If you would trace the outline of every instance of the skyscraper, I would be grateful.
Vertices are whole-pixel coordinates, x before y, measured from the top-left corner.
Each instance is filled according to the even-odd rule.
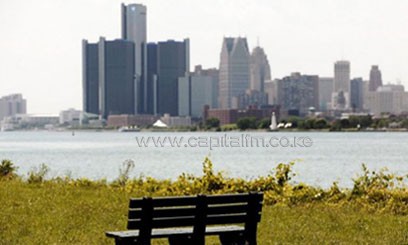
[[[351,80],[350,85],[351,86],[350,91],[350,104],[352,109],[356,112],[361,111],[363,108],[363,79],[361,78],[355,78]]]
[[[270,105],[274,105],[277,104],[277,80],[272,80],[265,82],[264,87],[265,92],[267,95],[268,104]]]
[[[101,115],[106,119],[109,115],[122,114],[133,114],[135,105],[134,100],[135,100],[134,87],[135,86],[134,79],[134,43],[130,41],[118,39],[120,40],[107,41],[103,38],[100,38],[98,45],[99,91],[99,110]]]
[[[157,81],[158,77],[157,76],[158,73],[157,68],[158,70],[157,61],[157,49],[158,45],[155,43],[148,43],[147,46],[147,77],[146,75],[147,81],[146,85],[147,91],[147,99],[146,97],[147,105],[147,109],[146,113],[149,114],[157,114]]]
[[[121,8],[122,10],[122,39],[130,40],[134,42],[134,52],[135,78],[134,92],[135,96],[134,107],[134,114],[138,114],[140,112],[147,112],[147,71],[146,38],[147,32],[146,21],[146,17],[147,11],[145,6],[141,4],[130,4],[128,5],[122,4]]]
[[[107,41],[102,36],[98,43],[90,44],[84,39],[83,43],[83,109],[86,112],[100,115],[106,119],[109,115],[120,114],[134,114],[134,78],[134,45],[132,41],[120,40]]]
[[[157,104],[157,113],[161,114],[168,113],[173,116],[178,115],[178,78],[183,76],[189,72],[189,39],[184,39],[183,43],[172,40],[158,43],[157,48]]]
[[[94,114],[99,114],[99,77],[98,72],[99,74],[98,63],[98,43],[90,43],[86,40],[82,40],[82,63],[83,69],[82,67],[83,77],[83,111]]]
[[[182,116],[191,116],[197,118],[202,117],[203,113],[203,109],[206,104],[211,108],[216,108],[216,103],[214,91],[214,86],[217,86],[217,82],[212,75],[212,73],[216,73],[216,69],[202,70],[201,66],[196,67],[195,72],[184,76],[179,78],[178,81],[179,115]]]
[[[382,75],[380,70],[379,69],[378,65],[373,65],[371,68],[369,78],[369,91],[376,91],[378,87],[382,86]]]
[[[266,80],[270,80],[271,79],[271,75],[270,66],[266,55],[264,51],[260,46],[254,48],[251,54],[250,61],[250,89],[253,90],[263,93],[264,93],[264,84]]]
[[[220,57],[219,80],[219,108],[232,108],[232,100],[241,94],[245,93],[249,86],[250,73],[249,60],[249,51],[246,38],[237,37],[239,38],[224,38]]]
[[[333,77],[319,77],[319,102],[320,110],[325,111],[331,108],[331,101],[333,90]]]
[[[350,62],[342,60],[335,62],[334,67],[334,82],[333,86],[332,105],[333,109],[340,110],[348,109],[350,106]]]
[[[277,100],[280,105],[292,115],[298,115],[302,116],[306,115],[310,107],[319,108],[319,87],[319,77],[311,75],[302,75],[297,72],[281,79],[277,80],[277,94],[278,98]]]

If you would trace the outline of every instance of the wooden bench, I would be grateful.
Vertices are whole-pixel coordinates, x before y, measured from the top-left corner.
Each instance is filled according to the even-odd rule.
[[[262,207],[263,193],[249,193],[247,194],[205,195],[178,197],[142,198],[130,200],[128,218],[127,231],[111,232],[106,232],[107,236],[115,239],[115,244],[137,244],[150,245],[153,238],[168,238],[170,244],[188,244],[201,245],[205,244],[205,235],[215,235],[219,236],[221,244],[246,244],[253,245],[257,244],[257,224],[260,220]]]

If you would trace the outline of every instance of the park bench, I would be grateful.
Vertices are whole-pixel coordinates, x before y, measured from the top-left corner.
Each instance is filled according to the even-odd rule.
[[[251,193],[242,194],[210,195],[187,196],[181,197],[164,197],[152,198],[148,197],[135,199],[130,199],[128,216],[127,231],[110,232],[106,232],[107,236],[115,239],[115,244],[137,244],[150,245],[153,238],[167,238],[170,244],[188,244],[201,245],[205,244],[205,236],[214,235],[219,236],[220,244],[244,244],[253,245],[257,244],[257,224],[260,220],[262,207],[263,193]]]

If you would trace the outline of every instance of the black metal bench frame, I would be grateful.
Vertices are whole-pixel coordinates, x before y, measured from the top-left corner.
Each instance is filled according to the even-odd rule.
[[[263,199],[263,193],[252,192],[245,194],[209,195],[188,196],[180,197],[166,197],[152,198],[148,197],[135,199],[130,199],[128,218],[127,231],[111,232],[106,232],[107,236],[115,239],[115,244],[125,244],[150,245],[153,238],[168,238],[170,245],[183,244],[205,245],[205,236],[210,235],[218,235],[220,239],[221,244],[240,244],[257,245],[257,225],[261,218],[262,205]]]

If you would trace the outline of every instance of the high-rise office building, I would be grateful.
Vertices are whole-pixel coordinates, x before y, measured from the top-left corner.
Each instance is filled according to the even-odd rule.
[[[325,111],[331,108],[331,101],[333,90],[333,78],[331,77],[319,77],[319,104],[320,110]]]
[[[355,78],[351,80],[350,89],[350,99],[351,109],[355,112],[361,111],[363,108],[363,94],[364,86],[363,79],[361,78]]]
[[[82,67],[83,77],[83,111],[89,113],[95,114],[99,114],[99,77],[98,72],[99,74],[98,63],[98,43],[88,43],[87,39],[82,41],[82,63],[83,69]]]
[[[350,62],[342,60],[335,62],[334,67],[334,79],[332,99],[332,108],[338,110],[342,110],[350,108]]]
[[[168,113],[173,116],[178,115],[178,78],[183,76],[189,72],[189,39],[185,39],[184,41],[180,42],[172,40],[157,43],[157,80],[156,99],[157,113],[162,114]]]
[[[108,115],[123,114],[133,114],[135,109],[135,94],[133,93],[135,84],[134,69],[134,43],[130,41],[118,39],[120,40],[107,41],[103,38],[101,38],[98,44],[99,82],[99,107],[101,115],[106,119]]]
[[[147,72],[147,57],[146,42],[147,30],[146,19],[147,11],[146,6],[139,4],[130,4],[128,5],[122,4],[121,8],[122,12],[122,39],[129,40],[134,43],[134,54],[135,78],[134,92],[135,96],[134,105],[134,114],[147,111]]]
[[[4,96],[0,98],[0,122],[4,117],[13,116],[19,114],[26,114],[26,101],[21,94],[13,94],[5,96]]]
[[[265,92],[267,96],[267,104],[272,105],[278,104],[277,103],[277,80],[268,80],[270,81],[266,81],[264,85]]]
[[[380,70],[379,69],[378,65],[373,65],[371,68],[369,78],[369,91],[376,91],[378,87],[382,86],[382,75]]]
[[[147,109],[146,113],[149,114],[157,114],[157,82],[158,76],[157,78],[158,70],[157,72],[158,66],[157,61],[157,46],[159,46],[155,43],[148,43],[147,46],[147,74],[146,78],[147,84],[146,82],[147,94],[146,99],[147,105]]]
[[[376,91],[369,91],[366,97],[366,106],[369,111],[374,115],[379,116],[384,113],[400,114],[408,112],[408,92],[404,92],[404,87],[401,85],[392,84],[378,87]]]
[[[212,81],[212,90],[213,97],[212,95],[213,100],[210,106],[212,107],[210,108],[218,108],[218,104],[219,82],[219,70],[215,68],[205,69],[203,69],[201,65],[196,65],[195,67],[194,74],[200,76],[207,76],[211,77]]]
[[[266,80],[270,80],[271,79],[271,75],[270,66],[266,55],[263,49],[263,48],[259,47],[259,46],[254,48],[251,54],[250,59],[250,89],[264,93],[264,84]]]
[[[212,76],[207,75],[196,72],[179,78],[178,80],[179,116],[189,116],[198,118],[202,117],[204,105],[208,105],[211,109],[215,107],[214,102],[215,102],[215,95],[213,92],[215,84],[216,85]]]
[[[246,38],[237,37],[239,38],[224,38],[220,57],[219,80],[219,108],[232,108],[233,103],[232,102],[234,97],[237,98],[241,94],[245,93],[249,86],[250,74],[249,58],[250,56]]]
[[[134,114],[134,78],[134,45],[132,41],[120,40],[107,41],[102,36],[97,44],[89,44],[85,39],[83,42],[83,82],[84,100],[83,108],[84,112],[92,113],[101,115],[105,120],[109,115],[122,114]]]
[[[296,72],[282,79],[277,80],[277,93],[278,97],[277,101],[282,107],[282,109],[287,110],[289,114],[294,115],[298,115],[303,116],[307,114],[310,107],[314,107],[315,109],[319,109],[319,87],[319,77],[312,75],[302,75]]]

